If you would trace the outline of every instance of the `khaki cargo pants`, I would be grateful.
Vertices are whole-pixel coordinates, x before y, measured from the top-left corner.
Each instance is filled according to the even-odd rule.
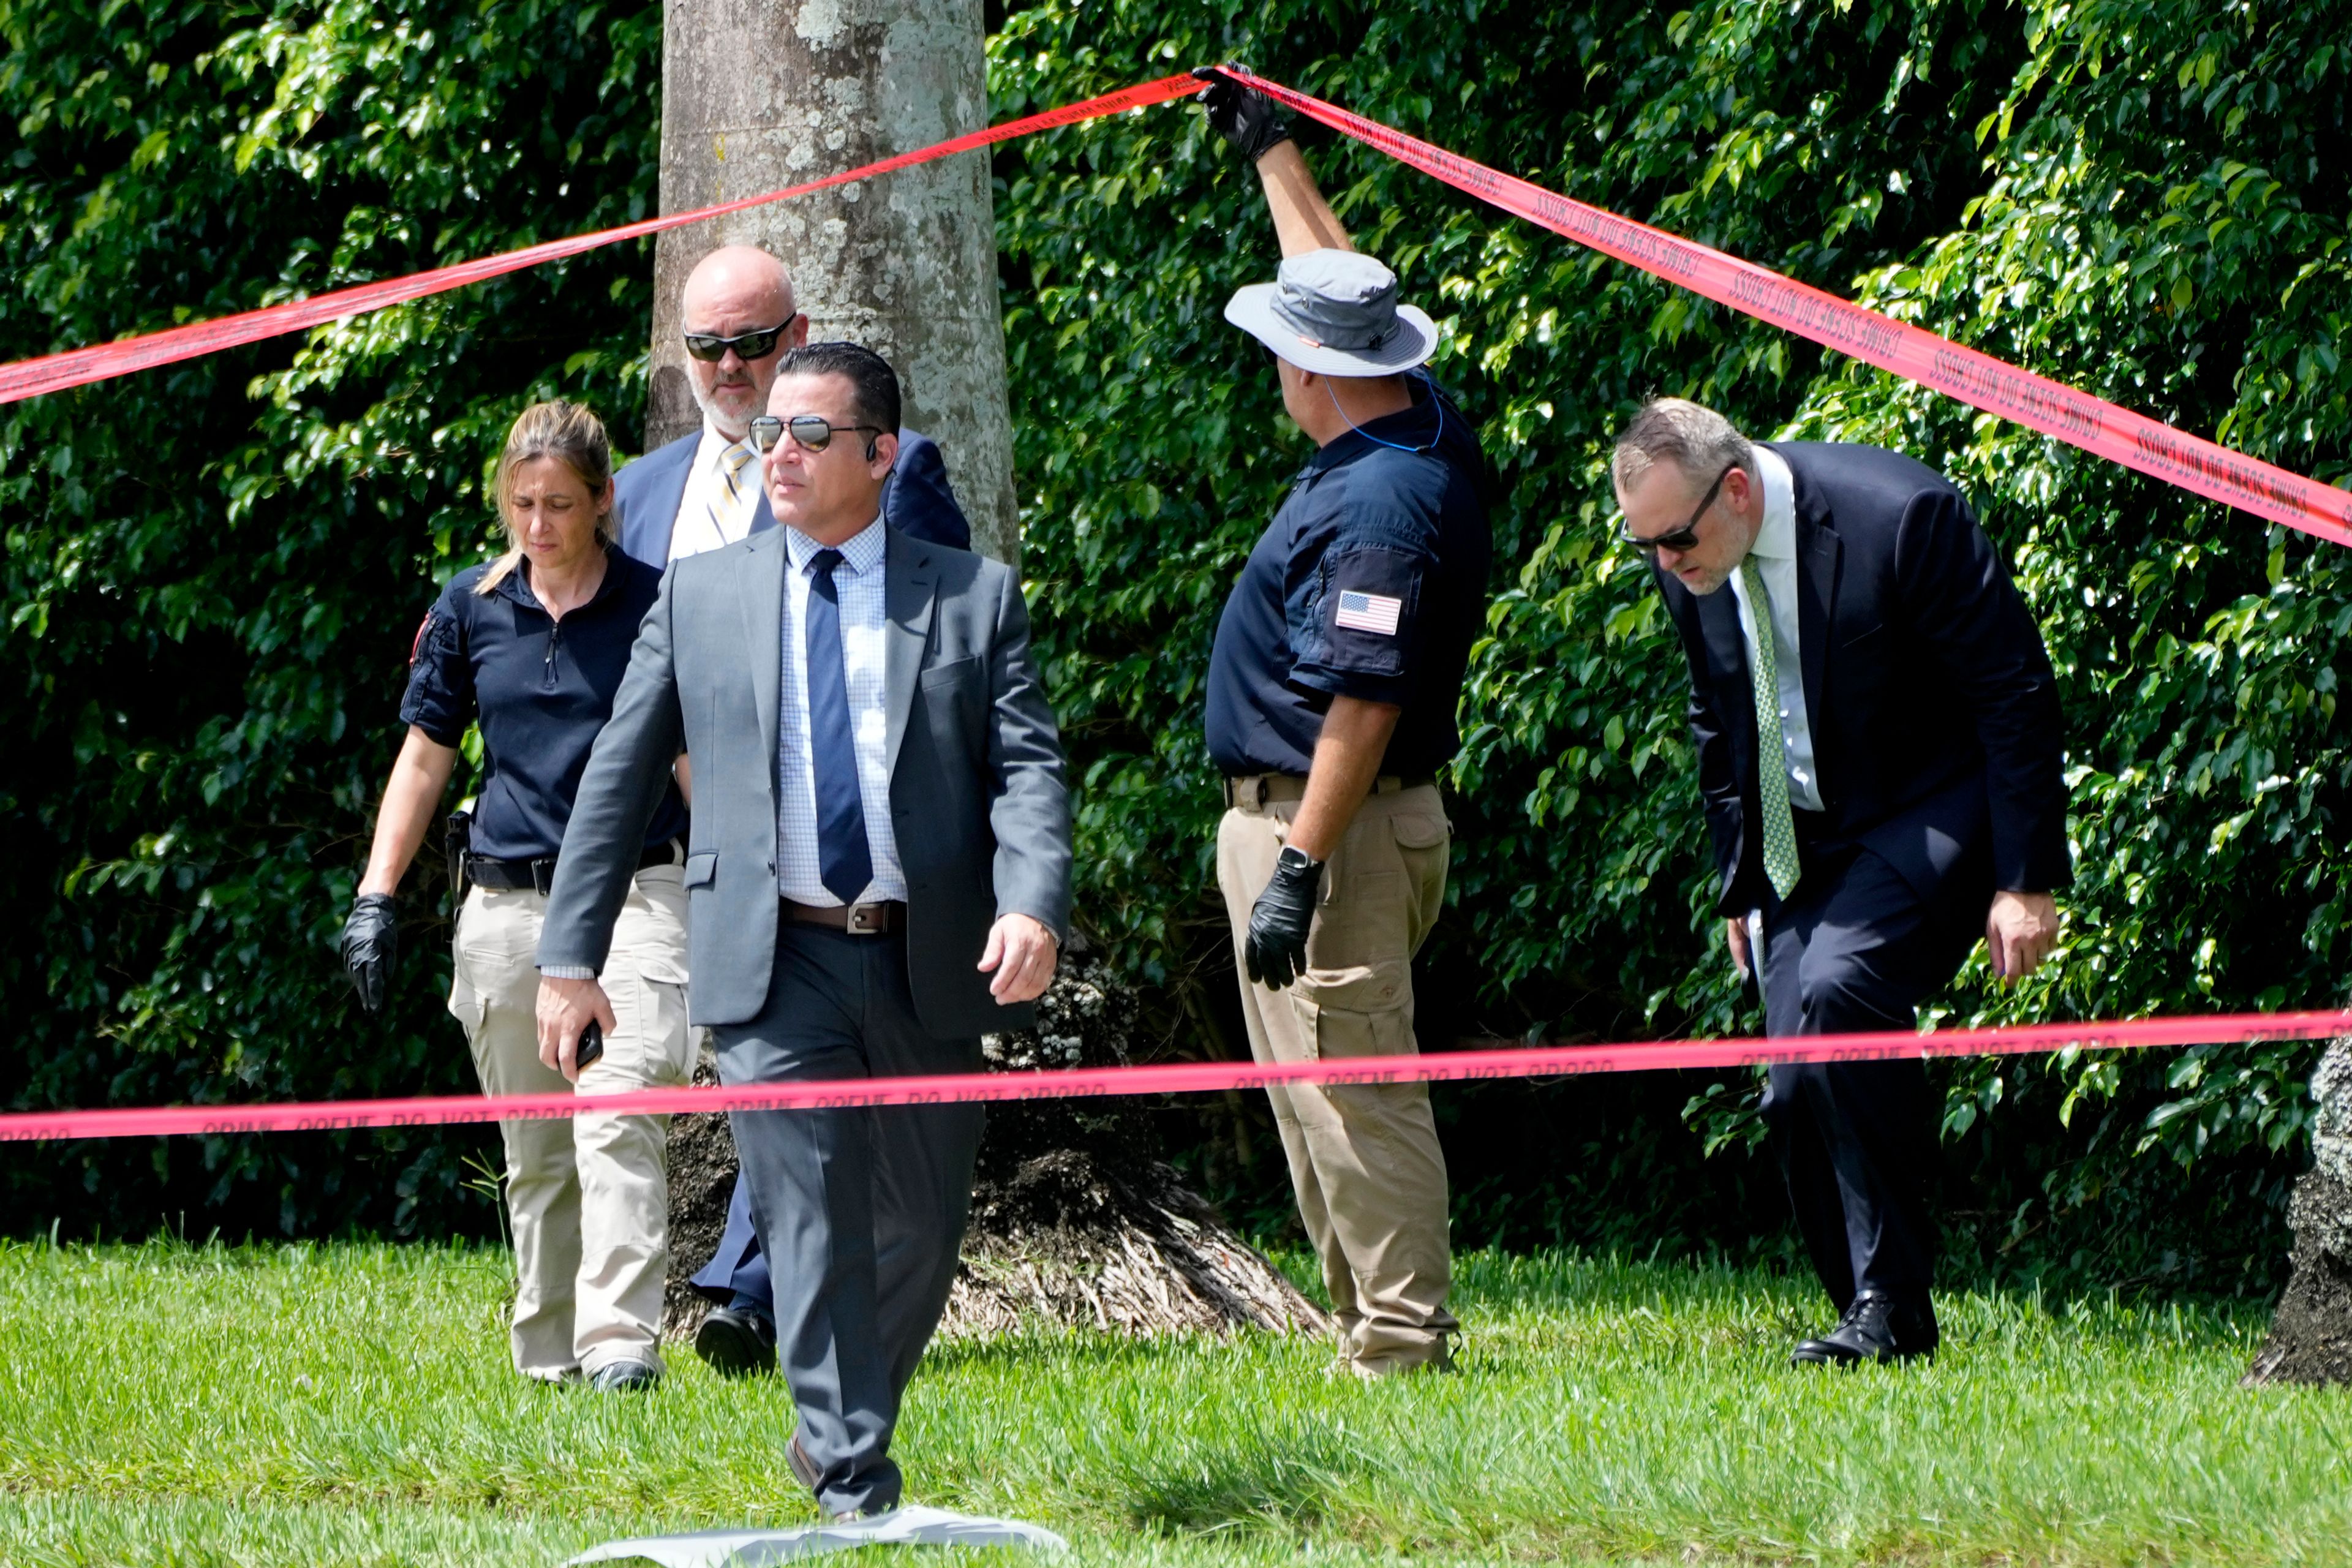
[[[583,1114],[569,1119],[501,1121],[518,1279],[510,1347],[519,1372],[551,1382],[626,1359],[661,1366],[657,1344],[667,1273],[667,1117]],[[576,1093],[593,1095],[688,1083],[694,1060],[686,1007],[686,899],[679,865],[642,868],[615,923],[612,949],[601,978],[619,1026],[606,1037],[604,1056],[582,1073]],[[539,1059],[535,1010],[539,976],[535,962],[546,900],[535,890],[477,888],[469,889],[457,928],[450,1010],[465,1027],[485,1094],[573,1092],[573,1086]]]
[[[1446,1361],[1455,1321],[1444,1309],[1450,1286],[1447,1180],[1425,1084],[1276,1086],[1267,1089],[1287,1158],[1302,1220],[1318,1254],[1337,1319],[1340,1360],[1359,1374],[1373,1376]],[[1383,778],[1362,805],[1327,869],[1307,946],[1308,971],[1279,994],[1242,975],[1243,1008],[1254,1057],[1263,1063],[1417,1054],[1410,963],[1442,908],[1451,835],[1436,787]],[[1218,878],[1234,932],[1237,963],[1253,905],[1268,881],[1296,812],[1303,781],[1268,775],[1263,802],[1245,797],[1222,818],[1218,844]]]

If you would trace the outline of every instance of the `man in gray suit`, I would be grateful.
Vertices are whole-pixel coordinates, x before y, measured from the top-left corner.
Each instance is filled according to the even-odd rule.
[[[687,883],[692,1022],[711,1027],[728,1085],[979,1070],[982,1032],[1023,1026],[1052,976],[1069,913],[1070,824],[1061,746],[1030,655],[1027,615],[1016,577],[1000,563],[908,538],[879,517],[899,418],[898,380],[880,357],[849,343],[817,343],[789,353],[753,433],[778,528],[675,563],[642,626],[628,672],[581,784],[551,891],[539,955],[541,1055],[569,1075],[584,1026],[614,1022],[596,979],[652,812],[680,750],[693,758],[695,790]],[[943,1308],[955,1270],[982,1114],[975,1105],[730,1114],[760,1241],[775,1266],[778,1353],[800,1409],[790,1467],[834,1518],[884,1512],[898,1504],[902,1479],[887,1451],[901,1396]]]

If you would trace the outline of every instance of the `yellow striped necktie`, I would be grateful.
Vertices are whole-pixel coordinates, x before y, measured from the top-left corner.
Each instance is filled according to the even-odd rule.
[[[749,442],[737,442],[724,448],[719,456],[719,468],[724,489],[724,498],[714,492],[709,507],[710,521],[717,537],[723,542],[730,538],[730,525],[742,511],[742,472],[755,454]]]
[[[1785,902],[1799,879],[1801,866],[1789,794],[1785,733],[1781,723],[1778,688],[1777,647],[1769,599],[1762,578],[1752,555],[1741,563],[1740,573],[1755,626],[1757,658],[1752,661],[1751,680],[1758,729],[1758,761],[1764,868],[1778,897]]]

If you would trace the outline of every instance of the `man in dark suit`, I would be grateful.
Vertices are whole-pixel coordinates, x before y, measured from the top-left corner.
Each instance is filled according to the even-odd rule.
[[[774,526],[748,433],[750,420],[764,409],[781,354],[806,341],[810,321],[797,310],[793,282],[782,262],[754,246],[729,246],[710,252],[689,274],[681,300],[689,386],[704,418],[701,427],[625,465],[616,475],[613,521],[623,552],[659,569],[676,559],[730,543]],[[938,446],[917,431],[900,431],[897,460],[884,492],[883,515],[889,523],[919,540],[969,549],[970,528],[954,498]]]
[[[676,563],[641,628],[627,673],[583,777],[550,893],[539,955],[541,1056],[570,1075],[586,1023],[614,1024],[597,980],[644,831],[681,750],[695,759],[688,858],[689,1017],[714,1033],[722,1082],[738,1084],[979,1071],[982,1032],[1024,1026],[1053,973],[1070,905],[1070,822],[1061,745],[1031,655],[1020,584],[1003,563],[910,539],[878,515],[898,439],[898,384],[879,357],[852,344],[826,342],[785,355],[764,416],[751,425],[778,528]],[[761,1249],[776,1263],[777,1349],[800,1413],[786,1461],[832,1518],[884,1512],[898,1504],[902,1479],[887,1451],[903,1393],[943,1308],[955,1273],[982,1116],[976,1104],[730,1114]]]
[[[1775,1037],[1913,1027],[1916,1005],[1948,981],[1981,935],[1996,972],[2011,981],[2033,972],[2057,939],[2053,891],[2070,880],[2059,703],[2044,644],[2002,563],[1955,486],[1909,458],[1861,445],[1752,444],[1717,413],[1670,398],[1645,406],[1617,441],[1612,469],[1628,543],[1648,558],[1686,651],[1694,687],[1690,713],[1729,948],[1743,978],[1759,965],[1768,1030]],[[1844,1364],[1933,1354],[1939,1336],[1928,1293],[1937,1241],[1925,1188],[1937,1127],[1922,1061],[1772,1067],[1764,1101],[1808,1254],[1842,1316],[1834,1331],[1796,1347],[1796,1363]]]

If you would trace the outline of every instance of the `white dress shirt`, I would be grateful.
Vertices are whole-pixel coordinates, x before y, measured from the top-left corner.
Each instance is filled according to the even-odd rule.
[[[885,659],[885,527],[879,517],[838,548],[845,558],[834,574],[839,609],[847,700],[873,876],[858,900],[905,900],[908,891],[892,826],[887,766]],[[810,734],[805,622],[814,558],[823,547],[797,528],[785,527],[789,560],[781,639],[782,700],[779,730],[779,887],[783,898],[812,906],[836,907],[843,903],[822,880]]]
[[[731,446],[749,447],[748,437],[744,443],[733,443],[706,423],[690,465],[679,508],[671,531],[668,559],[674,561],[741,541],[750,532],[764,476],[755,448],[737,477],[736,493],[730,500],[723,459]]]
[[[1775,453],[1760,446],[1755,448],[1764,506],[1763,521],[1751,550],[1769,600],[1774,636],[1782,750],[1791,807],[1817,812],[1823,809],[1805,702],[1800,642],[1793,481],[1789,466]],[[1759,658],[1753,607],[1742,574],[1735,572],[1728,584],[1738,602],[1742,637],[1751,671]],[[1769,746],[1769,737],[1759,734],[1759,747]]]

